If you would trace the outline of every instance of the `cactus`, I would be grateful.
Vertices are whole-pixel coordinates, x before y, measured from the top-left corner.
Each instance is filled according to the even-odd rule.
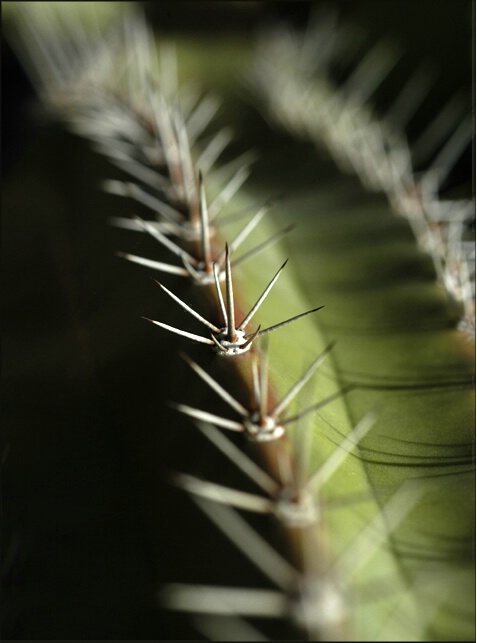
[[[407,163],[405,139],[375,120],[366,103],[366,88],[376,66],[348,77],[350,96],[305,65],[313,39],[281,33],[277,52],[265,41],[256,54],[248,41],[177,42],[177,57],[182,83],[175,82],[175,55],[163,38],[158,60],[153,36],[143,20],[131,12],[111,36],[100,24],[82,32],[68,13],[44,3],[37,22],[27,12],[24,33],[39,40],[29,48],[46,109],[96,149],[54,127],[47,129],[23,175],[36,182],[37,205],[47,214],[47,229],[57,235],[54,245],[83,362],[79,376],[114,405],[115,427],[109,434],[132,482],[138,526],[120,531],[123,538],[141,528],[147,535],[147,546],[131,548],[132,586],[110,594],[126,614],[148,614],[140,628],[126,615],[114,624],[97,616],[95,636],[188,638],[199,633],[209,639],[248,640],[304,638],[311,640],[470,640],[473,636],[473,375],[472,346],[473,291],[461,239],[470,201],[443,201],[436,192],[411,211],[422,185]],[[15,632],[71,638],[73,613],[55,626],[30,619]],[[213,96],[195,102],[191,79],[225,97],[218,116]],[[256,108],[285,124],[300,140],[268,125]],[[57,369],[69,345],[59,343],[47,353]],[[427,212],[448,213],[446,239]],[[90,293],[91,301],[75,302],[73,276],[82,275],[81,294]],[[239,74],[248,69],[246,99],[234,93]],[[249,171],[247,151],[251,143],[261,154]],[[61,29],[74,39],[71,60],[67,55]],[[29,222],[31,204],[12,204]],[[14,582],[14,595],[31,602]],[[241,135],[231,144],[228,125]],[[279,47],[292,43],[282,61]],[[105,513],[118,519],[111,502]],[[339,165],[320,149],[326,145]],[[89,631],[83,622],[74,635]],[[114,3],[93,3],[112,10]]]

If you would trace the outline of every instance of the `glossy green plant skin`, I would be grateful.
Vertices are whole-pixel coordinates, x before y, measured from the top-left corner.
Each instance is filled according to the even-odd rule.
[[[249,107],[233,96],[226,104],[223,119],[243,127],[242,147],[255,139],[262,155],[249,182],[229,209],[240,209],[280,193],[285,197],[275,205],[269,223],[260,227],[262,238],[293,220],[298,224],[287,240],[237,271],[238,297],[246,304],[253,303],[265,275],[272,274],[288,255],[291,261],[260,313],[260,322],[267,325],[313,306],[326,305],[323,310],[273,335],[270,345],[272,384],[279,394],[287,390],[309,361],[332,339],[338,339],[330,361],[314,380],[312,398],[334,391],[339,383],[353,382],[358,388],[309,419],[313,427],[311,470],[315,469],[368,410],[379,409],[379,422],[360,447],[360,457],[350,457],[322,492],[331,505],[326,514],[333,558],[353,541],[405,479],[420,478],[427,492],[361,571],[358,579],[343,578],[344,586],[354,586],[358,601],[353,609],[351,640],[445,640],[448,636],[467,641],[473,638],[473,507],[473,418],[472,353],[464,336],[451,328],[457,317],[436,284],[429,259],[417,250],[406,223],[393,217],[383,200],[368,197],[353,180],[341,176],[309,147],[270,130]],[[143,271],[126,266],[116,267],[96,249],[80,289],[87,293],[103,270],[117,271],[119,285],[101,315],[89,311],[86,324],[101,365],[98,370],[112,399],[116,400],[122,439],[147,517],[143,517],[161,582],[177,580],[172,567],[164,571],[166,559],[189,564],[195,581],[231,585],[246,582],[237,569],[229,568],[227,544],[178,493],[155,486],[169,468],[193,469],[216,479],[226,474],[211,451],[205,448],[189,423],[164,405],[169,400],[200,404],[211,411],[218,402],[179,361],[177,351],[186,350],[217,376],[224,366],[205,351],[153,329],[143,328],[140,314],[183,324],[184,314],[171,306],[154,285],[137,287],[138,282],[149,282]],[[179,59],[192,77],[214,78],[214,87],[224,94],[236,84],[235,66],[244,62],[246,51],[221,44],[204,63],[201,48],[179,46]],[[111,197],[82,196],[74,205],[74,212],[100,212],[104,224]],[[73,243],[73,255],[79,263],[90,234],[84,221],[80,227],[81,242],[77,239],[75,217],[71,212],[66,235]],[[67,176],[73,168],[51,161],[55,187],[62,193],[58,212],[67,212],[71,194],[61,184],[61,171]],[[97,174],[105,178],[106,167],[78,144],[78,157],[87,166],[90,189]],[[364,501],[333,509],[332,501],[354,494],[364,494]],[[391,591],[383,600],[358,600],[384,585]],[[183,299],[196,296],[192,288],[167,281]],[[214,551],[214,559],[197,565],[202,551]],[[202,543],[191,537],[190,523],[204,534]],[[170,540],[176,540],[180,534],[179,551],[170,555]],[[268,536],[273,527],[257,520],[257,527]],[[432,592],[424,610],[415,610],[429,593],[429,577]],[[115,241],[127,244],[126,235],[114,232]],[[164,630],[178,624],[164,616]],[[161,259],[156,245],[150,243],[148,249]],[[51,231],[62,228],[50,220]],[[140,378],[139,388],[130,386]]]
[[[270,270],[271,256],[278,254],[275,265],[286,255],[292,258],[288,283],[284,276],[274,294],[273,316],[285,311],[298,295],[304,308],[323,303],[324,309],[272,339],[271,359],[274,384],[285,391],[307,357],[331,339],[338,340],[331,358],[314,390],[327,394],[333,381],[356,384],[358,389],[322,410],[311,420],[314,424],[312,450],[319,463],[337,431],[344,434],[370,409],[379,409],[379,421],[360,446],[360,462],[347,461],[350,470],[330,481],[330,496],[349,493],[346,480],[356,486],[356,476],[363,475],[363,485],[379,505],[406,480],[417,479],[425,495],[381,549],[394,552],[398,573],[411,584],[414,600],[423,605],[422,612],[408,619],[396,609],[393,617],[383,631],[377,622],[387,612],[384,604],[380,616],[366,617],[367,605],[358,621],[357,637],[426,637],[443,639],[454,635],[463,640],[473,636],[474,574],[472,559],[474,524],[474,375],[473,344],[465,334],[455,330],[460,308],[452,304],[436,280],[430,257],[418,249],[407,223],[392,213],[384,198],[366,194],[354,179],[337,175],[325,158],[321,158],[305,144],[295,142],[274,131],[274,141],[265,134],[262,157],[244,191],[251,200],[265,198],[278,186],[284,198],[273,209],[273,218],[279,225],[292,220],[298,225],[285,239],[286,254],[281,248],[251,262],[246,268],[241,292],[248,298],[256,275]],[[328,513],[335,552],[340,550],[340,543],[352,538],[354,514],[373,510],[364,506]],[[386,562],[378,558],[365,570],[363,583],[373,585],[373,575],[385,574]],[[213,78],[230,78],[221,64]],[[257,123],[246,109],[249,131]],[[239,111],[235,100],[231,112]],[[241,59],[241,55],[229,56],[231,60]],[[264,324],[270,321],[263,310]],[[188,62],[195,56],[183,55]]]

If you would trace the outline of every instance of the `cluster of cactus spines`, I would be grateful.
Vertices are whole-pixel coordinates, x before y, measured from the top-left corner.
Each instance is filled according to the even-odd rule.
[[[217,425],[232,430],[244,432],[250,440],[265,441],[280,438],[285,432],[285,426],[296,421],[331,401],[342,392],[335,394],[292,417],[286,418],[282,417],[285,410],[321,364],[331,349],[331,346],[326,348],[311,365],[300,379],[284,397],[269,410],[268,405],[268,367],[267,350],[263,351],[259,358],[257,353],[253,353],[251,366],[253,386],[253,411],[249,410],[239,402],[197,364],[186,357],[193,370],[221,397],[241,416],[241,422],[233,421],[180,404],[176,405],[177,409],[196,419],[213,421]]]
[[[288,468],[284,461],[281,467],[283,474],[283,485],[279,484],[263,470],[258,468],[254,461],[227,439],[222,437],[214,425],[207,425],[203,420],[197,425],[206,436],[222,449],[229,459],[243,470],[269,497],[264,497],[208,482],[186,474],[178,473],[173,475],[172,479],[175,484],[196,495],[208,498],[239,508],[254,512],[272,514],[290,528],[307,526],[316,523],[322,519],[321,510],[317,500],[317,492],[340,466],[351,450],[357,446],[374,424],[376,417],[371,412],[360,422],[342,442],[337,450],[312,474],[308,473],[305,461],[307,450],[304,445],[296,450],[297,463],[294,469]],[[222,418],[215,417],[210,420],[216,425],[228,428],[227,424],[221,424]],[[276,427],[273,437],[281,430],[278,437],[283,436],[284,428]],[[199,415],[180,405],[187,412],[194,417],[201,417]],[[259,432],[253,431],[254,439],[261,440]],[[300,418],[289,418],[294,421]],[[284,455],[278,452],[276,456]]]
[[[310,473],[306,465],[306,434],[310,429],[300,421],[307,415],[350,391],[348,386],[293,415],[285,415],[289,405],[309,381],[332,349],[331,344],[316,357],[286,395],[279,400],[268,379],[268,346],[254,340],[320,309],[308,310],[266,329],[245,330],[286,266],[286,261],[277,271],[248,313],[239,315],[232,275],[233,268],[279,239],[289,228],[238,258],[230,257],[259,223],[269,208],[261,208],[228,245],[222,238],[219,212],[244,182],[250,170],[246,164],[234,169],[215,200],[208,206],[204,179],[231,138],[229,129],[219,131],[201,153],[196,146],[218,107],[210,96],[195,104],[193,93],[180,90],[173,72],[173,56],[161,70],[152,33],[141,16],[132,12],[111,35],[98,28],[93,39],[81,30],[81,21],[69,22],[67,3],[64,12],[43,14],[40,25],[25,12],[24,25],[29,65],[33,64],[45,106],[63,119],[74,132],[90,139],[95,148],[135,181],[105,181],[106,191],[135,200],[151,211],[151,219],[116,219],[114,223],[130,230],[147,233],[179,260],[179,264],[165,263],[126,253],[117,253],[131,261],[174,276],[188,278],[212,305],[211,322],[158,281],[164,293],[206,327],[209,335],[199,335],[150,319],[157,326],[199,343],[227,358],[227,366],[246,381],[250,395],[248,404],[240,400],[187,355],[183,356],[197,376],[233,409],[235,419],[174,402],[175,409],[193,418],[198,429],[258,486],[265,495],[247,493],[182,473],[171,473],[171,482],[182,488],[219,529],[276,585],[277,590],[171,584],[160,590],[161,603],[167,608],[194,613],[198,629],[213,637],[225,631],[218,621],[200,616],[227,616],[239,640],[267,640],[242,618],[286,618],[310,640],[341,640],[348,636],[348,600],[340,579],[350,577],[366,564],[384,540],[415,505],[421,490],[400,489],[356,541],[331,565],[324,536],[326,507],[319,491],[374,425],[375,414],[365,416],[316,472]],[[335,90],[331,100],[318,82],[311,93],[300,84],[310,69],[297,66],[298,73],[281,75],[280,64],[296,51],[294,40],[281,37],[266,45],[264,58],[255,69],[271,106],[287,106],[281,116],[325,138],[330,150],[362,173],[368,185],[384,189],[408,217],[411,210],[403,202],[419,203],[419,215],[412,219],[434,240],[426,209],[418,198],[427,182],[417,183],[411,171],[407,147],[371,118],[363,103],[345,101]],[[296,548],[286,560],[235,509],[269,514]],[[275,472],[271,475],[234,444],[218,428],[242,433],[264,451],[262,461]],[[366,99],[373,87],[363,84],[360,77],[348,82],[350,92],[359,81],[362,100]],[[341,132],[349,118],[361,125],[355,138]],[[59,32],[66,28],[77,55],[72,58]],[[291,92],[300,97],[300,112],[283,81],[298,83]],[[307,121],[304,114],[319,114],[325,127]],[[286,428],[297,420],[300,424],[293,441]],[[456,206],[453,202],[446,211],[453,226]],[[348,149],[342,142],[345,138],[354,142]],[[437,192],[427,197],[434,206]],[[273,95],[286,89],[278,102]],[[308,109],[312,100],[320,112]],[[373,79],[367,62],[366,77]],[[116,74],[118,59],[122,73]]]
[[[307,138],[328,151],[342,170],[355,173],[367,190],[383,192],[396,213],[407,218],[421,248],[432,257],[438,279],[452,299],[462,306],[458,327],[471,335],[475,332],[475,240],[467,235],[468,225],[475,216],[475,203],[472,198],[447,200],[441,197],[440,190],[465,149],[470,145],[474,132],[472,117],[463,113],[462,100],[456,95],[436,116],[410,147],[404,131],[429,91],[432,79],[429,73],[420,69],[401,90],[383,116],[379,117],[369,99],[396,64],[398,57],[391,46],[383,48],[383,42],[378,43],[337,87],[331,71],[334,61],[340,61],[353,44],[346,31],[347,27],[336,24],[336,16],[330,12],[327,18],[311,24],[305,34],[293,31],[289,25],[283,25],[267,32],[258,40],[254,66],[247,77],[260,110],[265,106],[268,115],[299,137]],[[415,171],[414,167],[427,169]]]
[[[264,206],[223,250],[218,250],[218,213],[248,176],[248,167],[240,166],[211,205],[207,204],[204,181],[201,170],[212,165],[228,137],[221,132],[196,161],[191,147],[216,111],[206,97],[186,119],[175,95],[168,97],[156,83],[157,72],[152,61],[156,60],[156,49],[142,16],[130,14],[124,22],[123,72],[117,86],[111,85],[113,57],[106,44],[108,35],[102,34],[95,50],[72,61],[61,46],[56,21],[63,22],[63,16],[53,11],[46,18],[47,28],[44,32],[25,14],[25,23],[35,35],[35,41],[23,40],[30,45],[29,59],[37,64],[44,105],[77,133],[93,142],[94,148],[136,181],[108,181],[103,185],[107,191],[136,200],[154,213],[151,222],[135,217],[132,222],[116,221],[119,225],[147,233],[179,259],[180,265],[166,264],[123,253],[125,258],[163,272],[188,278],[213,300],[213,314],[220,313],[220,321],[208,321],[161,283],[157,283],[167,295],[208,328],[209,336],[201,336],[151,320],[162,328],[207,345],[219,355],[235,357],[251,350],[255,339],[318,310],[321,306],[297,315],[268,328],[247,332],[246,328],[272,289],[287,262],[279,268],[248,313],[237,322],[232,273],[234,267],[279,239],[286,230],[235,260],[230,256],[258,224],[269,208]],[[280,555],[234,512],[229,490],[223,507],[223,499],[211,498],[206,502],[188,486],[194,480],[183,476],[175,479],[211,518],[259,567],[281,590],[272,595],[275,605],[270,612],[270,599],[257,601],[253,590],[229,590],[241,597],[238,605],[227,611],[232,614],[247,613],[242,604],[254,605],[253,611],[263,616],[286,617],[290,612],[293,620],[312,635],[317,630],[327,638],[341,640],[344,615],[340,591],[324,576],[313,585],[313,608],[305,608],[308,599],[302,573]],[[195,372],[241,416],[240,422],[178,405],[178,410],[226,429],[240,430],[259,444],[283,438],[288,424],[335,399],[343,390],[319,402],[299,415],[284,419],[284,411],[329,353],[329,346],[312,364],[303,376],[282,400],[269,409],[269,402],[274,396],[269,387],[267,357],[255,349],[250,357],[252,405],[247,408],[187,357]],[[316,505],[310,501],[308,487],[297,485],[301,477],[294,469],[293,458],[285,447],[278,450],[281,469],[287,473],[282,482],[276,482],[264,470],[259,474],[272,494],[275,508],[271,513],[280,517],[284,525],[303,528],[315,519]],[[163,603],[172,608],[203,612],[197,594],[191,604],[171,586],[163,591]],[[52,63],[59,54],[65,62],[60,73],[51,75]],[[213,601],[205,611],[221,613],[220,605]],[[87,75],[93,58],[99,58],[94,74]],[[316,624],[314,612],[318,607],[320,616]],[[243,463],[247,457],[240,452],[239,461]],[[225,296],[221,289],[221,281],[225,281]],[[137,87],[134,79],[144,77]],[[121,52],[116,39],[116,55]],[[213,426],[202,428],[210,432]]]
[[[236,325],[235,314],[235,307],[229,250],[226,243],[225,252],[225,301],[221,289],[217,263],[213,263],[213,274],[217,297],[217,302],[220,307],[223,325],[218,326],[204,318],[199,313],[189,306],[158,281],[158,285],[175,301],[193,316],[197,318],[201,323],[209,328],[209,337],[205,337],[182,330],[154,320],[149,320],[156,325],[197,342],[210,345],[219,355],[227,356],[240,355],[249,350],[256,338],[280,328],[322,308],[322,306],[310,310],[262,330],[260,326],[253,332],[246,333],[245,329],[273,287],[285,266],[287,262],[283,264],[275,274],[253,306],[240,323]]]
[[[217,616],[276,618],[288,618],[311,641],[324,640],[329,641],[340,640],[351,635],[347,627],[349,600],[336,579],[346,577],[348,581],[362,569],[423,495],[423,490],[411,484],[402,486],[386,504],[376,517],[338,558],[328,568],[316,553],[323,552],[323,544],[320,539],[320,520],[317,507],[287,506],[283,514],[275,506],[275,517],[294,533],[300,533],[302,552],[302,572],[279,554],[232,508],[236,503],[240,508],[267,513],[273,513],[264,503],[258,504],[256,496],[252,500],[245,494],[237,494],[216,485],[205,485],[187,476],[178,476],[174,481],[192,493],[195,502],[227,537],[277,586],[278,590],[210,586],[206,585],[170,584],[161,590],[161,601],[168,607],[175,610]],[[353,433],[355,438],[363,437],[373,423],[371,416],[362,421]],[[204,497],[213,502],[204,502]]]

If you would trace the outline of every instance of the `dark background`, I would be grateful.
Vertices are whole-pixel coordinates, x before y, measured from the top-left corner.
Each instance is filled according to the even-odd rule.
[[[161,483],[163,469],[179,462],[183,470],[213,457],[189,428],[171,430],[172,414],[164,413],[156,379],[168,359],[154,343],[155,335],[139,321],[145,303],[157,294],[141,273],[117,264],[113,257],[120,237],[105,224],[108,214],[118,214],[125,205],[97,190],[97,177],[112,176],[107,162],[91,153],[86,143],[39,119],[34,108],[32,90],[8,44],[2,40],[2,173],[4,180],[2,239],[2,382],[3,564],[2,639],[183,639],[197,636],[184,617],[160,612],[155,604],[158,582],[186,580],[189,567],[204,582],[226,583],[232,564],[239,571],[243,562],[225,547],[208,545],[205,519],[192,504]],[[462,91],[473,110],[474,52],[474,3],[463,0],[419,0],[415,2],[376,0],[372,2],[335,2],[343,16],[369,30],[369,40],[388,35],[404,46],[403,79],[418,61],[431,61],[441,78],[413,126],[416,134],[435,109],[457,91]],[[160,2],[147,5],[148,15],[160,32],[194,32],[212,38],[217,31],[246,32],[279,17],[299,25],[306,21],[312,2],[249,3],[239,11],[232,2]],[[450,179],[448,188],[464,185],[473,190],[473,150],[469,147]],[[212,559],[224,562],[214,579],[208,567]],[[180,390],[180,372],[171,375],[171,390]],[[390,99],[384,87],[377,100],[385,106]]]

